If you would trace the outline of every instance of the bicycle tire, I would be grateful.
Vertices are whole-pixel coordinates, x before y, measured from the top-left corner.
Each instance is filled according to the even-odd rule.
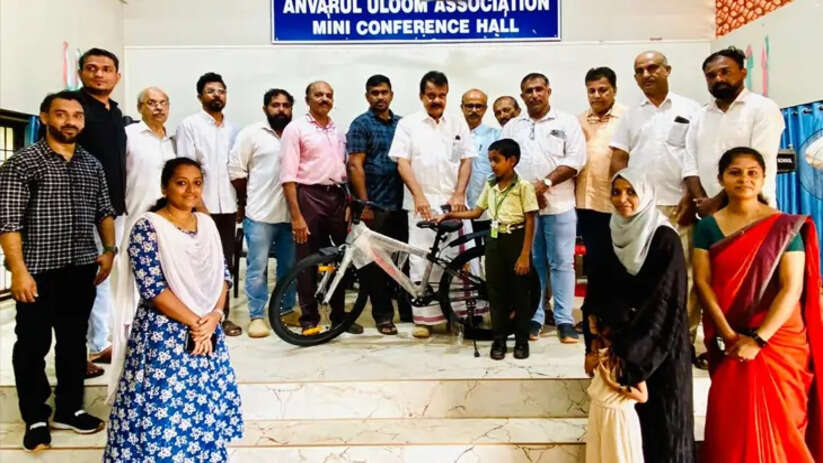
[[[467,317],[459,317],[452,306],[451,300],[449,296],[454,276],[450,271],[445,271],[439,284],[439,296],[441,309],[446,319],[463,325],[467,325]],[[452,271],[458,271],[474,259],[485,257],[485,248],[481,246],[475,246],[458,255],[448,266],[448,269]],[[478,288],[478,300],[484,300],[488,305],[488,294],[484,280],[482,286]],[[478,329],[478,331],[490,331],[485,329]]]
[[[357,319],[364,309],[367,299],[366,291],[360,288],[351,311],[346,316],[342,322],[319,334],[305,335],[293,331],[283,324],[280,312],[284,294],[300,273],[318,265],[339,263],[342,258],[342,251],[334,254],[327,254],[317,253],[310,255],[299,261],[283,281],[278,281],[271,295],[268,306],[268,313],[271,326],[276,335],[285,342],[302,347],[314,346],[328,342],[346,331]],[[354,267],[350,265],[348,272],[354,272]]]

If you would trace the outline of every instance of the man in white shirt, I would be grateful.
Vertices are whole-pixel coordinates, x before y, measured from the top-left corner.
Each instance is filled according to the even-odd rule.
[[[628,166],[643,169],[655,188],[658,209],[668,217],[679,233],[687,264],[689,293],[687,304],[687,313],[691,324],[696,327],[699,322],[699,310],[691,279],[691,255],[693,250],[692,231],[696,216],[696,212],[693,193],[699,188],[698,172],[687,164],[686,140],[690,126],[697,116],[700,107],[697,102],[671,92],[668,83],[671,67],[663,54],[655,50],[639,54],[634,62],[635,80],[645,96],[643,103],[628,110],[615,130],[610,145],[613,150],[611,164],[611,175]]]
[[[419,220],[429,220],[441,211],[440,205],[448,204],[454,212],[466,210],[466,191],[471,173],[472,160],[476,155],[468,126],[462,115],[445,112],[447,96],[449,89],[447,77],[439,71],[430,71],[424,75],[420,82],[420,99],[425,109],[404,117],[398,123],[388,156],[397,162],[400,175],[407,188],[404,194],[403,207],[412,212],[409,216],[409,244],[428,249],[436,237],[434,231],[415,227]],[[414,336],[421,338],[430,336],[432,325],[446,323],[439,304],[423,307],[413,307]],[[427,261],[416,256],[410,256],[410,278],[415,281],[421,281]],[[441,270],[435,266],[430,281],[439,281]],[[443,257],[454,257],[457,251],[450,249],[443,252]],[[464,223],[464,233],[470,232],[470,224]]]
[[[295,250],[290,217],[280,181],[281,136],[285,127],[292,120],[293,96],[283,89],[272,89],[265,92],[263,110],[266,120],[250,125],[239,132],[229,158],[229,175],[238,197],[238,217],[243,219],[243,229],[248,249],[245,288],[249,303],[250,323],[247,332],[250,337],[268,337],[269,329],[264,320],[264,309],[268,299],[267,271],[270,252],[272,248],[277,262],[276,271],[278,281],[282,280],[294,268]],[[282,306],[285,311],[283,315],[297,314],[293,310],[296,295],[293,288],[284,298]],[[298,327],[295,316],[289,316],[290,323]]]
[[[204,172],[203,203],[201,207],[210,214],[218,228],[227,265],[232,266],[234,250],[234,238],[237,203],[235,191],[230,182],[227,168],[229,152],[236,134],[234,126],[227,121],[223,113],[226,102],[226,86],[219,74],[209,72],[199,78],[196,86],[202,110],[182,120],[177,128],[176,139],[178,156],[192,158],[201,163]],[[229,319],[229,300],[227,296],[224,308],[225,319],[222,325],[226,335],[237,336],[242,332],[241,328]]]
[[[772,207],[776,205],[777,155],[785,122],[776,102],[745,89],[745,80],[747,73],[745,66],[745,53],[737,48],[731,47],[713,53],[703,62],[703,70],[709,92],[715,98],[701,109],[692,125],[687,140],[687,163],[690,169],[698,171],[701,189],[695,193],[700,216],[708,216],[718,209],[722,201],[721,188],[718,179],[718,163],[722,155],[729,149],[740,146],[753,148],[761,154],[766,162],[765,180],[762,193]]]
[[[574,300],[575,275],[573,265],[576,236],[575,187],[573,178],[586,163],[586,147],[584,134],[576,117],[551,107],[549,103],[551,92],[548,77],[539,73],[530,73],[521,80],[521,97],[527,108],[526,113],[508,121],[502,130],[501,139],[510,138],[518,142],[521,149],[521,159],[516,169],[519,176],[534,184],[540,209],[533,247],[533,262],[541,283],[541,292],[545,295],[550,277],[554,301],[554,313],[558,336],[563,343],[576,343],[578,338],[572,315]],[[530,339],[536,340],[545,320],[544,297],[531,321]]]

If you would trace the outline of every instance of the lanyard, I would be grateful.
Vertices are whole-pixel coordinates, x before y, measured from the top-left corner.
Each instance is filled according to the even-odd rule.
[[[499,214],[499,208],[502,203],[508,195],[513,188],[517,182],[517,180],[513,179],[510,185],[502,192],[502,196],[495,203],[495,207],[493,219],[496,222]],[[494,192],[493,188],[490,193]]]

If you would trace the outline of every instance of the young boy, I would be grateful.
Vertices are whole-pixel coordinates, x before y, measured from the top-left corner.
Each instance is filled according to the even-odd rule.
[[[488,154],[494,177],[489,179],[481,193],[475,209],[463,212],[451,212],[435,218],[438,222],[448,218],[467,219],[477,219],[486,209],[491,220],[490,235],[486,242],[486,280],[490,303],[494,336],[490,357],[496,360],[503,359],[507,351],[506,340],[510,327],[513,311],[515,340],[514,357],[522,360],[529,356],[529,322],[536,309],[532,301],[540,290],[536,274],[530,266],[530,255],[533,239],[535,219],[539,207],[533,185],[519,178],[513,170],[520,158],[520,147],[513,139],[502,139],[490,144]]]

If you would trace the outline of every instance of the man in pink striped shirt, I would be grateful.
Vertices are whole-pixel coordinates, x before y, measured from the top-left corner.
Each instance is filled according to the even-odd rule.
[[[334,89],[325,81],[316,81],[307,85],[305,98],[309,109],[308,114],[291,122],[283,132],[281,140],[282,153],[280,178],[291,216],[292,230],[296,246],[296,258],[300,260],[322,248],[343,243],[347,234],[346,211],[346,195],[342,185],[346,180],[345,137],[337,129],[329,114],[333,106]],[[298,292],[301,308],[300,322],[305,335],[314,332],[320,321],[320,317],[314,296],[316,289],[316,281],[298,281]],[[331,300],[332,312],[330,316],[333,325],[340,323],[344,315],[343,291],[338,298],[336,294]],[[360,334],[363,330],[362,326],[354,324],[347,331],[353,334]]]

